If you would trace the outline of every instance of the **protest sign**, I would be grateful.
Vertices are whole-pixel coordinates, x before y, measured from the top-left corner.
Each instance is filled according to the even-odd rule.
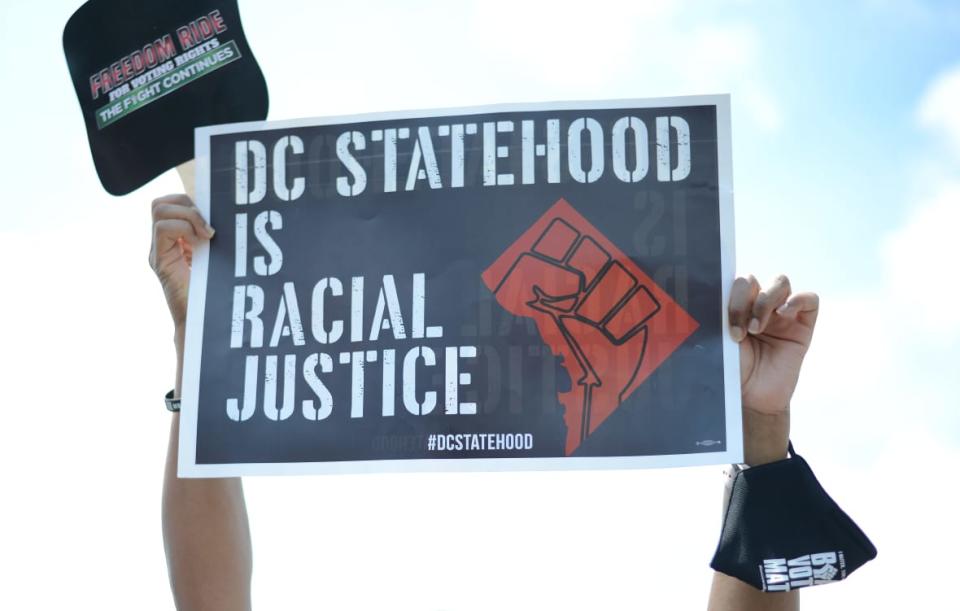
[[[218,231],[214,239],[194,252],[188,312],[179,462],[180,476],[417,470],[567,469],[671,466],[737,462],[742,454],[738,349],[727,333],[726,301],[733,278],[733,237],[728,97],[705,97],[502,106],[204,127],[196,131],[198,206]]]
[[[96,170],[104,188],[113,195],[127,194],[168,170],[190,161],[193,156],[193,130],[197,126],[266,119],[268,102],[266,82],[244,36],[236,0],[166,0],[162,1],[88,0],[71,16],[63,31],[63,47],[74,88],[79,101]],[[181,172],[188,192],[193,190],[192,168],[188,167]]]

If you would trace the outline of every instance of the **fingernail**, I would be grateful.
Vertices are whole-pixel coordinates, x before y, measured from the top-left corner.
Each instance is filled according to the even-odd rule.
[[[209,237],[214,237],[212,236],[216,233],[213,227],[208,224],[207,223],[206,228]]]
[[[753,318],[750,322],[747,330],[751,333],[758,333],[760,329],[760,322],[757,318]]]
[[[731,335],[734,340],[738,342],[742,340],[744,336],[744,333],[742,328],[738,326],[731,326]]]
[[[790,304],[789,303],[785,303],[776,309],[777,314],[781,315],[785,313],[789,310],[790,306]]]

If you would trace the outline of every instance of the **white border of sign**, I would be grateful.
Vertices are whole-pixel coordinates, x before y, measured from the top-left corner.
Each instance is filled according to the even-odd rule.
[[[178,466],[178,477],[220,477],[244,475],[283,475],[455,471],[505,471],[627,469],[690,466],[743,462],[743,448],[738,346],[730,336],[727,307],[723,308],[722,316],[727,445],[726,451],[671,455],[612,457],[485,458],[463,458],[277,463],[195,464],[197,409],[209,251],[205,243],[194,251],[192,263],[183,367]],[[640,99],[510,104],[428,110],[419,110],[286,120],[237,123],[197,128],[195,132],[196,203],[204,218],[210,218],[210,138],[215,135],[334,124],[417,119],[447,116],[510,112],[715,106],[717,115],[718,175],[720,214],[722,303],[727,304],[735,275],[734,219],[732,183],[732,151],[729,94]]]

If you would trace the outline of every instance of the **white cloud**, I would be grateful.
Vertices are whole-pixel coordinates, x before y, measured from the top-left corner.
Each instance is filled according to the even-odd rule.
[[[949,596],[951,551],[960,545],[960,536],[954,527],[953,491],[942,482],[955,480],[960,464],[960,387],[956,366],[960,361],[960,321],[955,306],[960,300],[956,266],[960,260],[956,232],[960,224],[960,180],[952,163],[939,158],[919,160],[935,168],[917,185],[920,195],[905,204],[904,222],[862,254],[880,268],[880,283],[872,290],[856,294],[824,295],[817,332],[794,402],[794,437],[827,488],[873,540],[879,551],[878,558],[845,584],[803,593],[806,603],[821,609],[859,608],[883,591],[884,608],[943,608]],[[960,152],[960,69],[936,80],[918,105],[917,117]],[[910,578],[923,572],[923,585]]]
[[[960,181],[944,182],[929,199],[921,203],[912,213],[906,223],[886,240],[883,250],[889,305],[898,308],[898,321],[937,343],[954,342],[960,337],[960,322],[955,305],[960,303],[960,284],[957,280],[960,249],[957,232],[960,227]]]
[[[936,131],[957,157],[960,161],[960,66],[956,66],[942,74],[929,85],[919,105],[917,116],[921,125],[932,130]]]
[[[504,72],[517,76],[521,74],[535,82],[570,83],[578,87],[596,87],[631,74],[651,60],[642,57],[638,50],[640,46],[655,54],[672,54],[673,49],[665,43],[663,34],[659,33],[675,8],[676,2],[661,0],[629,4],[618,0],[594,0],[587,11],[581,1],[567,0],[540,2],[517,2],[513,0],[496,0],[472,3],[470,13],[472,39],[467,41],[482,51],[480,56],[490,60],[490,73],[497,78]]]
[[[363,23],[363,28],[327,27],[318,38],[292,37],[262,45],[273,33],[276,12],[270,4],[244,6],[248,33],[273,90],[296,92],[273,100],[272,117],[314,116],[324,114],[546,100],[624,98],[731,92],[739,123],[774,132],[782,125],[782,105],[764,78],[762,40],[751,24],[742,21],[710,22],[681,0],[624,3],[617,0],[594,0],[589,7],[567,0],[559,2],[522,2],[498,0],[457,5],[436,2],[380,3],[364,7],[347,3],[332,5],[305,4],[298,11],[299,20],[328,23]],[[322,64],[324,68],[304,75],[302,62],[290,62],[291,57],[338,58]],[[366,18],[371,11],[379,17],[374,21]]]
[[[855,456],[866,466],[889,452],[922,456],[938,446],[917,445],[909,451],[900,444],[905,430],[915,429],[953,447],[960,445],[960,381],[957,377],[957,365],[960,361],[960,320],[954,304],[960,303],[960,284],[956,281],[960,252],[956,235],[960,222],[960,178],[951,160],[926,158],[918,161],[929,168],[918,182],[915,199],[906,203],[903,223],[874,244],[877,250],[864,249],[863,256],[880,268],[880,283],[870,292],[842,295],[824,295],[818,330],[795,402],[805,407],[797,414],[797,429],[816,441],[819,450],[839,461],[845,456]],[[933,80],[915,109],[922,125],[933,130],[936,136],[960,151],[960,67]]]
[[[736,105],[742,105],[743,115],[764,132],[775,132],[781,127],[783,110],[773,91],[764,83],[760,63],[763,45],[755,29],[747,23],[727,23],[696,27],[690,32],[681,34],[683,44],[671,46],[671,54],[675,57],[669,68],[680,76],[681,85],[691,93],[714,92],[731,92]]]
[[[890,440],[888,449],[869,470],[837,464],[825,465],[811,457],[811,463],[826,489],[872,540],[878,550],[878,557],[842,584],[814,588],[801,594],[805,608],[832,610],[872,608],[895,609],[949,609],[954,575],[952,559],[954,550],[960,545],[960,529],[956,529],[955,493],[952,486],[943,483],[955,481],[960,465],[960,448],[950,447],[923,427],[904,423],[896,438]]]

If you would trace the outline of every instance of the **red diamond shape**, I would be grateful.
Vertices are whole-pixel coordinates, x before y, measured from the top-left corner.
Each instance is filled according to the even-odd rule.
[[[698,323],[620,250],[564,200],[560,199],[485,270],[481,277],[503,308],[515,315],[533,318],[542,338],[553,353],[562,357],[562,363],[573,381],[570,391],[558,394],[567,427],[566,452],[568,456],[696,330]]]

